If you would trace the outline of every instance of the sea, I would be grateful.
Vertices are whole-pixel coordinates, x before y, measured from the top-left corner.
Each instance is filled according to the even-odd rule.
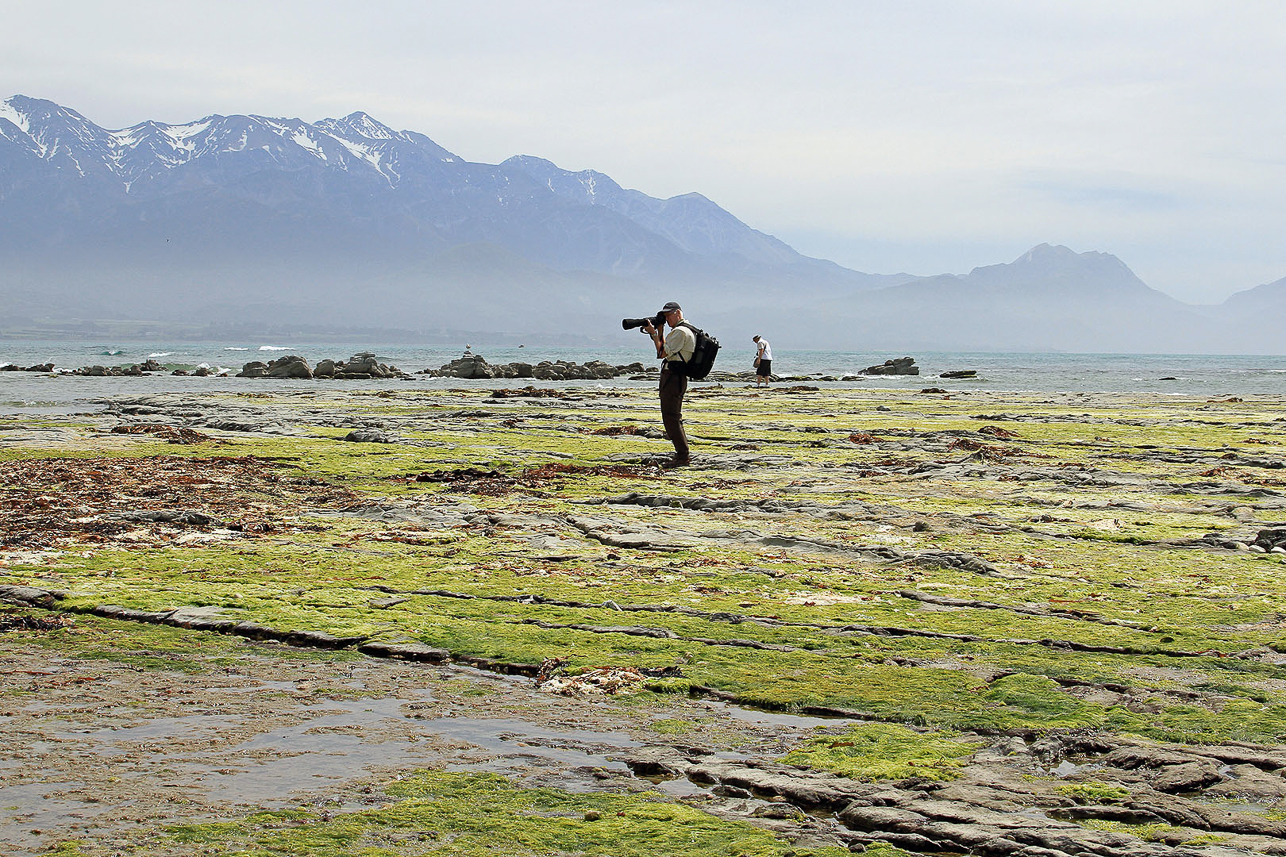
[[[508,387],[542,383],[516,379],[468,380],[414,374],[421,370],[438,368],[463,354],[466,346],[360,343],[184,342],[178,343],[0,339],[0,365],[28,366],[54,363],[55,373],[0,371],[0,414],[70,413],[101,410],[106,399],[169,392],[232,392],[316,389],[327,385],[348,389],[429,389]],[[778,375],[807,380],[824,387],[903,390],[936,387],[951,391],[1126,393],[1209,397],[1286,396],[1286,356],[940,352],[901,354],[883,352],[796,350],[774,346],[773,371]],[[343,360],[363,351],[414,376],[411,380],[279,380],[236,378],[244,363],[298,354],[312,365],[323,359]],[[629,347],[470,346],[490,363],[600,360],[615,365],[655,362],[649,348]],[[150,359],[166,367],[167,372],[143,376],[95,377],[65,374],[84,365],[127,366]],[[913,356],[921,373],[916,376],[860,376],[862,369],[901,356]],[[723,348],[715,371],[752,372],[753,348]],[[620,377],[611,380],[558,382],[563,387],[612,388],[651,386],[654,382]],[[203,377],[170,375],[172,369],[194,370],[202,365],[219,374]],[[942,372],[975,370],[972,379],[943,379]]]

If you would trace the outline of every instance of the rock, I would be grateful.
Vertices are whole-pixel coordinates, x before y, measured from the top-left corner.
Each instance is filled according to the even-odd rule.
[[[534,365],[526,362],[516,362],[505,364],[489,364],[481,355],[467,354],[435,370],[424,370],[420,373],[441,377],[455,377],[471,379],[486,378],[529,378],[552,381],[606,379],[656,370],[650,367],[646,368],[640,363],[614,366],[603,361],[595,360],[582,364],[560,360],[556,361],[542,361]]]
[[[0,601],[28,606],[34,606],[46,609],[53,609],[57,600],[64,597],[65,593],[18,585],[0,585]]]
[[[948,379],[967,379],[974,378],[978,375],[976,370],[951,370],[940,374],[938,377]]]
[[[352,430],[343,440],[353,442],[382,443],[386,444],[395,442],[387,434],[381,431],[373,429]]]
[[[395,643],[378,641],[364,643],[358,647],[358,651],[369,656],[422,662],[439,663],[449,660],[450,654],[447,650],[430,647],[420,643],[412,642]]]
[[[313,371],[315,377],[333,377],[336,373],[336,365],[335,361],[328,359],[322,359],[316,366]]]
[[[1207,760],[1169,766],[1161,769],[1151,782],[1156,791],[1169,793],[1194,791],[1219,782],[1223,779],[1215,765]]]
[[[1251,543],[1251,549],[1255,551],[1256,547],[1265,552],[1277,547],[1286,547],[1286,527],[1273,527],[1260,530]]]
[[[236,377],[257,378],[267,376],[267,365],[261,361],[251,361],[243,365],[242,371],[238,373]]]
[[[1068,820],[1099,819],[1131,824],[1155,824],[1164,822],[1163,818],[1148,810],[1129,807],[1101,805],[1086,805],[1055,808],[1046,811],[1051,817]]]
[[[371,353],[361,353],[352,357],[342,365],[342,374],[347,376],[354,375],[364,375],[375,378],[383,378],[388,376],[387,368],[382,366]]]
[[[1273,804],[1286,799],[1286,780],[1279,774],[1266,772],[1252,764],[1239,764],[1231,767],[1229,771],[1231,779],[1213,786],[1206,790],[1206,794]]]
[[[455,377],[468,379],[485,378],[495,378],[495,372],[481,355],[471,355],[462,357],[442,366],[440,370],[441,374],[448,377]]]
[[[908,357],[902,357],[888,360],[883,364],[868,367],[862,371],[864,375],[919,375],[919,369],[915,364],[914,358]]]
[[[27,367],[22,367],[15,364],[6,364],[0,367],[0,371],[15,371],[38,372],[42,372],[46,373],[54,371],[54,364],[50,362],[51,363],[39,364]]]
[[[313,374],[307,362],[300,356],[290,355],[273,360],[267,364],[265,376],[272,378],[312,379]]]

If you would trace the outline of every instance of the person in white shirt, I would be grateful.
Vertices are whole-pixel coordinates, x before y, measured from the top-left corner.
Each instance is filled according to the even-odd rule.
[[[695,350],[696,338],[689,326],[685,324],[680,304],[672,301],[665,304],[661,312],[665,319],[662,331],[667,323],[672,330],[663,339],[660,331],[649,321],[642,329],[651,337],[656,348],[657,357],[664,360],[659,383],[659,394],[663,425],[675,449],[675,456],[667,465],[671,467],[687,466],[690,462],[690,452],[682,421],[682,406],[688,383],[682,364],[691,359]]]
[[[768,386],[771,374],[772,351],[769,342],[759,335],[755,335],[751,340],[757,344],[757,351],[755,360],[756,372],[756,386]]]

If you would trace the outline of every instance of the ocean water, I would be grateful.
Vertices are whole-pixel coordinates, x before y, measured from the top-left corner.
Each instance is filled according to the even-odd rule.
[[[774,371],[781,376],[808,376],[822,386],[920,390],[931,385],[952,391],[1071,392],[1139,393],[1187,396],[1286,395],[1286,356],[1066,354],[1060,353],[969,353],[937,352],[910,354],[793,350],[774,346]],[[166,392],[314,389],[319,385],[364,388],[514,387],[531,383],[525,380],[468,381],[416,375],[411,381],[298,381],[234,378],[245,362],[298,354],[312,364],[326,358],[344,360],[358,352],[369,352],[409,373],[440,366],[461,355],[464,347],[340,343],[163,343],[0,340],[0,364],[27,366],[51,362],[64,371],[88,365],[127,366],[152,358],[169,369],[206,367],[228,371],[229,377],[186,377],[161,374],[139,377],[102,378],[7,371],[0,373],[0,413],[69,412],[100,409],[104,398]],[[617,347],[576,348],[472,346],[491,363],[601,360],[616,365],[655,362],[646,343],[630,342]],[[866,376],[853,379],[863,368],[900,356],[913,356],[921,370],[919,376]],[[720,372],[752,372],[753,347],[724,347],[714,368]],[[608,381],[561,382],[571,386],[606,387],[650,386],[650,382],[621,378]],[[967,380],[941,379],[940,372],[975,369],[978,378]]]

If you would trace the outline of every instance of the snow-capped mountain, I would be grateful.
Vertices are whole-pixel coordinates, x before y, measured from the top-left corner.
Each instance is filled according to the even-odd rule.
[[[0,199],[6,203],[3,214],[28,219],[18,202],[32,191],[64,198],[64,218],[53,232],[77,231],[64,219],[68,209],[89,209],[125,222],[146,214],[146,204],[165,200],[167,210],[239,199],[252,208],[242,216],[309,218],[319,212],[362,229],[378,223],[382,242],[400,237],[429,250],[483,241],[562,271],[585,270],[614,275],[677,277],[695,282],[766,267],[848,280],[857,287],[882,283],[799,254],[780,241],[756,231],[697,193],[663,201],[623,188],[604,174],[564,172],[545,160],[518,157],[498,166],[467,162],[420,133],[394,130],[362,112],[315,122],[250,115],[210,116],[180,125],[148,121],[120,130],[105,130],[73,110],[42,100],[15,95],[0,106]],[[571,176],[589,176],[590,194],[570,194]],[[24,241],[32,239],[31,229],[20,229]]]
[[[496,165],[470,162],[416,132],[394,130],[362,112],[312,122],[253,115],[213,115],[177,125],[151,121],[112,131],[52,101],[15,96],[0,103],[0,329],[17,319],[137,319],[491,331],[568,330],[579,336],[619,336],[619,318],[641,315],[675,298],[692,307],[699,323],[754,332],[770,318],[777,342],[798,341],[796,347],[1065,348],[1076,350],[1152,350],[1235,349],[1247,341],[1232,314],[1185,306],[1149,288],[1116,257],[1041,244],[1011,264],[982,267],[962,276],[869,275],[806,256],[746,224],[698,192],[657,199],[593,170],[569,171],[536,156],[516,156]]]
[[[312,124],[298,119],[276,119],[259,116],[210,116],[178,126],[150,121],[112,132],[96,125],[77,112],[51,102],[18,95],[0,103],[0,136],[58,169],[82,176],[115,175],[126,193],[134,192],[136,183],[158,179],[194,162],[240,155],[250,166],[296,169],[315,163],[345,171],[373,171],[395,186],[399,180],[398,160],[413,150],[420,158],[453,164],[460,160],[422,135],[395,131],[361,112]]]

